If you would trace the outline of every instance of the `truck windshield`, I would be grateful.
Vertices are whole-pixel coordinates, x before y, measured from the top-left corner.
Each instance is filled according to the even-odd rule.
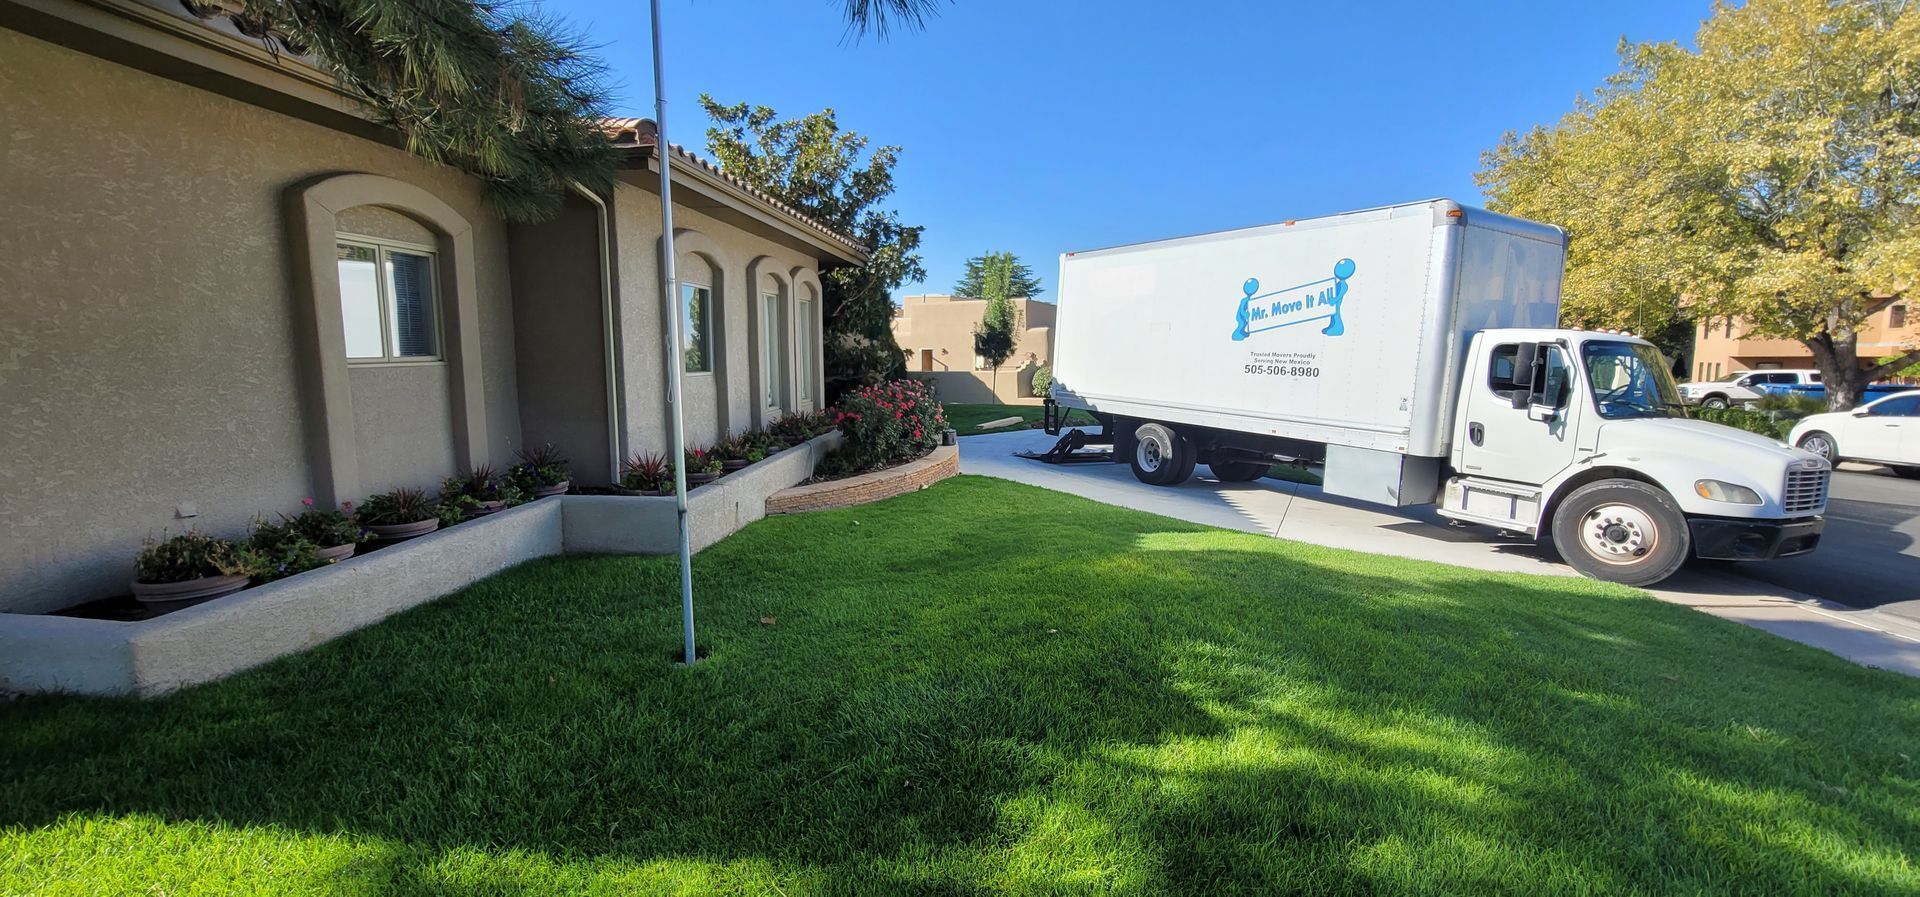
[[[1652,346],[1620,342],[1590,341],[1583,345],[1583,359],[1599,413],[1606,418],[1659,417],[1679,416],[1681,407],[1678,392],[1661,354]]]

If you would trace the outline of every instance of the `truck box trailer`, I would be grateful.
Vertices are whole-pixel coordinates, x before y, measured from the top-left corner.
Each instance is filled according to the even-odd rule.
[[[1670,574],[1689,554],[1754,560],[1811,550],[1819,538],[1828,468],[1823,460],[1751,434],[1685,418],[1666,362],[1649,343],[1626,335],[1556,329],[1567,236],[1559,228],[1433,199],[1325,217],[1062,255],[1051,402],[1092,412],[1107,425],[1116,461],[1128,462],[1142,481],[1162,486],[1183,481],[1202,463],[1223,481],[1255,479],[1278,459],[1323,462],[1326,492],[1392,506],[1440,503],[1440,513],[1459,521],[1552,537],[1570,563],[1593,576],[1627,582],[1649,583]]]

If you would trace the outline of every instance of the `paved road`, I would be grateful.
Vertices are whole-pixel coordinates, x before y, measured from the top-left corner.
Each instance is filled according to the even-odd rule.
[[[1920,622],[1920,480],[1905,480],[1874,466],[1847,464],[1833,476],[1825,530],[1820,548],[1806,556],[1765,563],[1737,565],[1732,572],[1758,581],[1778,585],[1854,607],[1873,608]]]

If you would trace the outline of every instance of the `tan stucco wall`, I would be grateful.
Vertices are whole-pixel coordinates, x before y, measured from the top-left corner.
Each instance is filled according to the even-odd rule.
[[[896,340],[906,354],[907,371],[914,373],[923,372],[923,350],[933,349],[933,372],[962,372],[974,369],[973,329],[980,321],[985,309],[984,301],[935,294],[904,297],[893,322]],[[1002,369],[1003,380],[1007,371],[1050,362],[1053,328],[1058,307],[1050,303],[1022,298],[1013,300],[1023,316],[1024,328],[1017,336],[1013,353]]]
[[[366,171],[415,183],[456,208],[473,224],[490,461],[508,464],[520,437],[505,228],[489,214],[473,180],[386,147],[0,30],[0,118],[6,134],[0,187],[0,379],[0,513],[7,551],[0,552],[0,610],[42,610],[124,590],[142,536],[195,527],[236,535],[256,513],[293,512],[311,488],[292,342],[295,338],[283,196],[289,186],[329,171]],[[355,417],[368,490],[405,477],[433,486],[451,453],[444,421],[412,404],[407,381],[434,376],[430,367],[354,372]],[[173,514],[183,501],[196,504],[201,516],[186,522]]]
[[[601,486],[611,481],[615,463],[608,446],[608,414],[598,212],[585,198],[570,197],[559,215],[549,221],[511,226],[509,238],[515,307],[522,436],[529,445],[554,444],[571,458],[575,483]]]
[[[1689,376],[1696,381],[1723,379],[1745,371],[1763,368],[1811,368],[1815,366],[1811,351],[1794,339],[1743,339],[1748,327],[1740,320],[1715,317],[1695,324],[1693,363]],[[1857,350],[1862,364],[1903,352],[1920,344],[1920,310],[1904,303],[1875,313],[1861,330]],[[1902,326],[1892,326],[1897,316]]]
[[[694,232],[718,247],[717,272],[705,254],[680,245],[677,264],[680,278],[716,287],[717,327],[725,329],[724,354],[714,374],[694,374],[683,378],[686,436],[689,445],[707,445],[728,432],[741,432],[752,427],[762,385],[751,375],[751,359],[758,348],[750,337],[749,309],[760,293],[749,288],[748,265],[766,255],[772,268],[784,274],[795,267],[816,270],[815,258],[740,230],[680,204],[676,193],[675,229]],[[665,355],[658,244],[661,231],[659,196],[623,182],[616,190],[612,206],[615,222],[620,289],[619,309],[623,348],[625,441],[628,453],[663,451],[668,444]],[[788,352],[790,368],[796,353]],[[725,382],[724,404],[719,391]],[[818,386],[812,392],[817,403]]]

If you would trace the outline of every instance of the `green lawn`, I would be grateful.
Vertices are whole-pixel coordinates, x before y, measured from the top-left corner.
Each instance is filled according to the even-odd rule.
[[[1470,571],[1209,529],[1004,482],[967,476],[869,508],[764,520],[698,556],[695,574],[709,659],[690,669],[670,666],[680,627],[672,558],[573,558],[532,563],[351,637],[230,680],[148,703],[45,698],[0,705],[0,894],[704,894],[1807,893],[1920,893],[1920,683],[1602,583]]]
[[[962,435],[1020,429],[1036,429],[1042,427],[1043,405],[1014,405],[943,403],[949,425]],[[1008,417],[1019,417],[1027,422],[1023,425],[1016,425],[984,431],[979,429],[979,424]],[[1097,422],[1084,411],[1072,410],[1068,425],[1097,426]]]

